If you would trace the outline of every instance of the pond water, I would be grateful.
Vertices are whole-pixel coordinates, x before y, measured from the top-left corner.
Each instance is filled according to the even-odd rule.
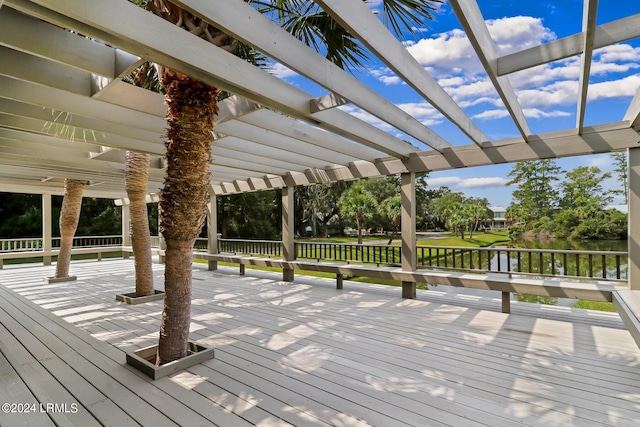
[[[512,241],[507,244],[501,244],[500,247],[522,248],[529,249],[572,250],[587,251],[627,251],[627,240],[575,241],[564,239],[535,240],[527,239],[525,240]],[[512,300],[523,302],[571,307],[576,306],[577,301],[573,299],[565,299],[522,294],[512,294]],[[554,259],[555,270],[557,275],[563,275],[566,268],[571,276],[576,271],[586,271],[588,261],[588,257],[581,257],[578,267],[573,256],[569,256],[566,260],[568,264],[564,265],[561,256]],[[446,286],[437,286],[438,291],[448,293],[458,293],[481,297],[500,298],[499,292],[454,288]],[[500,260],[498,264],[498,255],[494,255],[491,261],[492,269],[497,271],[500,264],[500,271],[507,271],[507,265],[511,265],[511,269],[517,269],[518,261],[513,253],[509,260],[506,253],[499,253]],[[607,256],[607,277],[612,278],[616,277],[615,257]],[[612,311],[612,303],[588,303],[578,302],[578,304],[586,304],[587,308],[598,309],[599,307]],[[544,260],[544,271],[548,273],[551,269],[551,256],[545,253]],[[601,256],[594,256],[593,262],[595,271],[602,271]],[[623,257],[620,273],[622,279],[626,278],[626,257]],[[532,271],[537,272],[538,268],[534,262]],[[525,260],[520,261],[525,264]]]

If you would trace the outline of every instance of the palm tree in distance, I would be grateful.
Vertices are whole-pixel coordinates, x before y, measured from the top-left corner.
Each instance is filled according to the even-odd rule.
[[[166,244],[165,295],[156,366],[187,356],[191,303],[192,275],[192,247],[204,223],[210,176],[212,134],[218,109],[220,90],[176,71],[157,65],[159,80],[165,92],[165,101],[168,107],[167,118],[168,125],[166,147],[167,168],[160,203],[162,213],[160,225]],[[261,11],[280,23],[289,32],[307,44],[325,53],[332,62],[344,68],[362,66],[367,56],[359,43],[311,0],[251,0]],[[203,20],[167,0],[131,0],[138,4],[143,4],[155,14],[225,50],[232,51],[237,47],[236,40]],[[431,12],[442,0],[383,0],[383,18],[398,35],[415,27],[425,26],[423,20],[432,18]]]

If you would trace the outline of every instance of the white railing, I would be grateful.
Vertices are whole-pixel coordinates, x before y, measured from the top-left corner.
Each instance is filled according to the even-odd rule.
[[[16,239],[0,239],[0,253],[5,252],[18,252],[41,251],[44,249],[42,238],[20,238]],[[122,236],[118,235],[109,235],[107,236],[78,236],[73,238],[73,248],[79,248],[113,246],[122,245]],[[52,240],[52,249],[60,248],[60,237],[54,237]]]

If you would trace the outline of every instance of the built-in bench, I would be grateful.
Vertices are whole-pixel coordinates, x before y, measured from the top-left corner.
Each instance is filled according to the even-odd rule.
[[[2,269],[4,265],[4,260],[13,259],[50,258],[59,255],[59,249],[52,250],[26,251],[4,252],[0,252],[0,269]],[[96,254],[99,262],[102,258],[102,253],[110,253],[125,252],[126,248],[122,246],[98,246],[96,247],[76,248],[72,248],[71,255],[90,254]]]
[[[613,293],[613,302],[616,309],[638,346],[640,347],[640,290],[624,289],[616,289]]]
[[[405,271],[397,267],[376,267],[359,264],[342,264],[322,262],[298,261],[285,261],[277,259],[237,256],[225,254],[211,254],[200,252],[194,252],[193,258],[213,262],[225,262],[240,265],[240,274],[244,274],[246,265],[260,266],[291,270],[315,271],[336,274],[337,289],[343,289],[343,280],[345,276],[359,276],[400,281],[413,285],[413,292],[403,287],[403,297],[411,298],[415,296],[415,283],[433,284],[498,291],[502,293],[502,310],[505,314],[510,312],[510,294],[515,293],[562,298],[583,299],[595,301],[612,302],[612,293],[616,286],[612,283],[585,283],[562,281],[547,279],[533,279],[517,277],[499,273],[483,274],[444,272],[427,270]]]

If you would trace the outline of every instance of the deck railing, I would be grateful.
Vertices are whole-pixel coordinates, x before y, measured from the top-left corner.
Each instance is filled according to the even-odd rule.
[[[626,280],[628,257],[627,252],[617,251],[591,251],[526,249],[503,247],[475,248],[461,247],[417,246],[417,263],[419,268],[434,268],[440,270],[511,273],[549,277],[579,277],[599,278],[607,280]],[[297,259],[312,259],[318,261],[340,261],[350,263],[363,263],[376,265],[395,266],[401,264],[401,247],[389,245],[366,245],[299,241],[295,243]],[[273,257],[281,257],[283,253],[282,241],[272,240],[218,239],[219,252],[229,252],[237,254]],[[21,239],[0,239],[0,253],[42,251],[43,243],[41,238],[25,238]],[[73,248],[83,248],[122,245],[122,238],[119,234],[108,236],[78,236],[74,238]],[[194,249],[207,250],[207,238],[197,238]],[[59,249],[60,237],[52,238],[52,249]],[[157,236],[152,236],[152,246],[158,247],[159,241]]]
[[[502,247],[478,248],[430,246],[417,246],[417,263],[419,268],[432,268],[443,270],[514,273],[547,277],[548,276],[600,278],[608,280],[627,280],[627,252],[617,251],[589,251],[526,249]],[[377,265],[398,266],[401,261],[401,247],[386,245],[366,245],[297,241],[296,246],[297,259],[308,259],[332,261],[356,262]],[[220,252],[273,257],[281,256],[282,245],[281,241],[229,239],[219,239]]]
[[[18,238],[16,239],[0,239],[0,252],[18,252],[39,251],[43,250],[43,238]],[[78,236],[73,238],[73,247],[77,248],[109,246],[115,246],[122,245],[122,236],[118,235],[110,235],[106,236]],[[52,249],[60,248],[60,237],[54,237],[52,240]]]

